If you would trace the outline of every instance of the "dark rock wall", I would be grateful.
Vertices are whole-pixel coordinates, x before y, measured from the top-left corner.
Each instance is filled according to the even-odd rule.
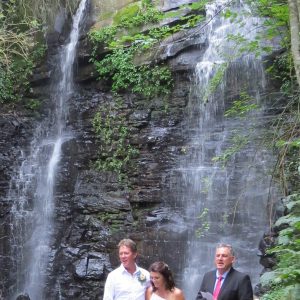
[[[177,244],[176,251],[180,251],[180,243],[176,234],[172,238],[167,231],[157,228],[162,224],[169,223],[173,217],[168,206],[172,208],[172,199],[165,193],[168,183],[168,172],[176,162],[176,158],[181,155],[184,139],[181,133],[181,125],[188,100],[191,62],[185,70],[174,71],[174,89],[168,98],[144,99],[136,95],[126,94],[121,95],[124,103],[123,108],[128,124],[132,128],[131,143],[141,152],[134,162],[136,167],[129,172],[130,189],[124,187],[119,183],[116,175],[109,172],[97,172],[91,167],[97,156],[99,144],[92,127],[92,120],[99,107],[115,100],[113,95],[90,75],[84,74],[81,70],[92,70],[92,66],[84,64],[89,60],[80,57],[75,76],[77,83],[77,90],[72,99],[68,124],[75,137],[64,144],[57,179],[55,198],[56,203],[55,216],[55,233],[51,242],[53,251],[50,255],[50,274],[47,284],[46,299],[56,299],[60,293],[65,299],[101,299],[104,284],[107,273],[118,264],[116,245],[121,238],[130,237],[137,241],[141,253],[139,261],[146,269],[153,260],[169,258],[169,263],[174,261],[176,266],[175,252],[165,252],[160,244],[173,247],[171,240]],[[5,238],[9,232],[4,230],[9,224],[10,204],[7,196],[11,175],[16,172],[21,162],[20,151],[28,151],[36,124],[47,115],[47,90],[49,86],[49,72],[44,68],[38,68],[39,74],[35,74],[34,87],[30,94],[42,100],[43,105],[38,115],[25,116],[21,111],[1,116],[1,125],[3,129],[0,134],[1,144],[1,223],[5,225],[1,229],[1,260],[5,260],[9,251]],[[7,270],[3,269],[1,281],[3,294],[7,295],[11,283],[7,282],[10,264],[6,261]],[[86,45],[84,39],[80,45]]]
[[[164,112],[165,99],[143,99],[131,94],[120,95],[124,101],[123,109],[127,117],[128,125],[132,128],[131,143],[141,152],[134,162],[136,167],[129,172],[130,189],[124,187],[119,183],[116,175],[109,172],[97,172],[90,167],[96,158],[99,145],[91,126],[93,116],[100,106],[115,99],[110,93],[105,93],[93,87],[94,82],[79,84],[78,92],[72,101],[71,108],[70,126],[75,134],[75,138],[64,145],[63,154],[59,175],[56,199],[56,231],[54,245],[53,275],[49,279],[48,299],[52,298],[60,290],[66,299],[100,299],[103,292],[103,287],[107,273],[119,263],[116,254],[116,245],[121,238],[130,237],[137,241],[141,252],[140,263],[146,268],[156,259],[164,259],[168,256],[170,261],[176,261],[172,252],[165,255],[160,243],[171,239],[167,231],[157,231],[157,226],[170,221],[173,217],[165,204],[172,201],[169,196],[164,194],[168,184],[168,172],[180,154],[184,139],[180,134],[180,124],[184,116],[190,80],[186,72],[175,74],[175,89],[167,101],[169,108]],[[174,235],[174,240],[179,244],[178,236]]]
[[[3,293],[5,296],[5,291],[7,291],[7,282],[12,262],[12,258],[8,256],[10,226],[10,211],[13,200],[7,198],[10,188],[15,188],[10,185],[11,178],[15,175],[15,170],[21,163],[23,154],[27,151],[31,139],[34,122],[30,116],[23,112],[7,109],[4,107],[0,116],[0,171],[0,225],[1,223],[0,232],[0,262],[1,266],[0,283],[0,300]]]

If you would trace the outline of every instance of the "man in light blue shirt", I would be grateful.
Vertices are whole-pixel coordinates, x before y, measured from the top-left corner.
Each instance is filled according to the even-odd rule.
[[[136,243],[130,239],[124,239],[119,242],[118,246],[119,252],[119,257],[121,264],[118,268],[109,273],[105,284],[103,300],[145,300],[145,294],[146,288],[150,286],[150,275],[148,271],[144,269],[139,267],[135,262],[137,255],[138,255]]]

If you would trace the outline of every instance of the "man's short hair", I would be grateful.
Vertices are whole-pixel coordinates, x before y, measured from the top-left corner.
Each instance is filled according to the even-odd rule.
[[[118,248],[122,247],[120,246],[125,246],[131,249],[132,252],[135,253],[137,252],[137,246],[135,242],[133,240],[129,239],[122,239],[118,244]]]
[[[235,253],[233,249],[232,245],[223,243],[221,243],[217,245],[216,249],[223,248],[228,248],[230,252],[231,255],[234,256],[235,256]]]

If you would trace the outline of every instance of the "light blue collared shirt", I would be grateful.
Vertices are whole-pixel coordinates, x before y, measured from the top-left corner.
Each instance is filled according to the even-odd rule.
[[[230,270],[230,269],[221,275],[219,273],[217,269],[216,272],[216,278],[214,288],[215,290],[216,286],[219,276],[222,276],[222,280],[221,285],[222,286],[224,281]]]

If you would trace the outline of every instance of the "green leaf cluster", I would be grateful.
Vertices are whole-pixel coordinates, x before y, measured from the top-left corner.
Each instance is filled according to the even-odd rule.
[[[289,36],[284,33],[289,27],[289,14],[287,2],[286,0],[249,0],[247,1],[251,8],[252,13],[256,14],[262,18],[263,23],[257,25],[259,26],[257,35],[256,39],[257,43],[266,40],[270,40],[279,36],[284,37],[281,41],[283,46],[288,46],[289,40]],[[240,24],[240,26],[244,26],[243,22],[241,17],[246,17],[249,13],[247,10],[242,16],[238,16],[236,13],[232,12],[228,9],[225,13],[224,16],[228,18],[233,22]],[[249,48],[250,53],[252,49],[259,49],[253,42],[252,47],[250,45],[245,47],[245,49]],[[246,39],[241,42],[245,43],[248,37],[243,37]]]
[[[242,90],[239,95],[238,99],[234,100],[230,108],[225,111],[224,116],[227,117],[233,117],[244,118],[248,116],[252,112],[258,109],[259,106],[255,103],[255,99],[248,94],[247,92]],[[250,137],[246,135],[239,134],[238,129],[233,132],[235,133],[231,139],[231,146],[225,150],[219,155],[212,158],[212,161],[221,163],[224,168],[228,162],[231,158],[245,147],[250,141]],[[249,135],[252,133],[249,131]]]
[[[222,81],[225,73],[228,67],[228,63],[226,62],[223,63],[216,67],[217,68],[211,79],[210,79],[208,83],[208,87],[206,88],[205,93],[203,97],[203,102],[206,103],[211,95],[215,92]]]
[[[78,4],[79,0],[66,1],[56,0],[10,0],[8,1],[1,1],[0,6],[0,103],[14,103],[21,99],[24,94],[29,88],[29,78],[34,69],[45,55],[46,46],[44,38],[45,31],[47,30],[45,24],[51,27],[58,12],[64,7],[66,11],[74,11]],[[32,102],[24,105],[27,107],[37,107],[37,103]]]
[[[210,228],[210,224],[208,221],[208,214],[209,210],[208,208],[204,208],[200,215],[196,218],[199,220],[200,224],[200,226],[196,229],[195,233],[197,238],[199,238],[204,237],[207,232],[208,232]]]
[[[133,166],[132,159],[138,156],[139,152],[129,141],[130,128],[127,126],[126,117],[122,112],[122,102],[119,98],[114,104],[110,103],[101,107],[99,111],[95,115],[92,124],[95,132],[99,139],[100,145],[97,161],[95,163],[95,168],[104,171],[111,171],[116,173],[120,182],[125,182],[127,178],[125,174],[128,169]]]
[[[248,144],[249,140],[247,137],[242,135],[237,134],[232,137],[232,146],[228,148],[221,154],[212,158],[212,161],[215,162],[219,162],[225,167],[228,162],[231,158]]]
[[[167,15],[159,11],[151,4],[147,1],[143,1],[142,5],[135,3],[124,8],[115,15],[113,24],[100,29],[94,29],[89,33],[89,37],[93,44],[93,56],[92,60],[101,78],[112,79],[112,90],[117,93],[123,90],[130,90],[134,93],[138,93],[146,97],[154,97],[160,95],[167,95],[170,91],[172,87],[172,76],[171,72],[166,65],[155,65],[144,64],[138,67],[134,62],[135,57],[150,49],[154,49],[161,40],[179,31],[196,26],[204,17],[196,14],[191,14],[185,17],[179,18],[179,24],[158,26],[158,22]],[[98,48],[104,44],[109,51],[104,58],[99,59],[97,56]],[[191,6],[191,11],[198,10],[204,6],[203,1],[199,1]],[[140,33],[141,27],[150,27],[144,33]]]
[[[156,23],[162,18],[163,14],[156,9],[151,5],[147,5],[140,7],[136,2],[135,4],[128,6],[117,12],[113,19],[113,24],[99,29],[92,29],[89,33],[89,38],[95,45],[96,48],[98,43],[103,42],[106,44],[110,44],[114,40],[123,35],[124,30],[134,28],[138,30],[139,26],[152,23]]]
[[[106,78],[106,76],[112,77],[112,91],[117,92],[131,88],[132,92],[141,94],[147,97],[152,97],[161,94],[168,95],[172,82],[172,76],[170,70],[165,66],[152,66],[148,65],[136,66],[133,62],[134,51],[132,51],[132,48],[128,49],[121,48],[113,50],[112,54],[106,56],[103,60],[94,62],[97,70],[99,74],[102,78]]]
[[[262,296],[261,300],[285,299],[296,300],[300,290],[300,213],[300,194],[295,194],[288,197],[288,202],[285,204],[289,212],[286,216],[280,218],[276,221],[275,226],[282,228],[279,232],[278,238],[275,246],[268,250],[268,254],[275,255],[278,261],[273,271],[265,273],[261,278],[261,283],[268,291]]]
[[[249,95],[249,94],[244,91],[243,90],[240,94],[239,99],[233,101],[233,103],[231,107],[225,111],[224,116],[229,117],[244,117],[249,113],[253,111],[258,108],[258,106],[255,102],[255,99]]]
[[[229,62],[233,61],[239,57],[246,54],[251,54],[258,57],[264,54],[270,54],[273,50],[272,46],[268,42],[279,37],[283,49],[290,49],[289,18],[289,14],[287,2],[286,0],[248,0],[246,1],[251,8],[251,14],[255,14],[261,17],[262,23],[257,23],[256,33],[256,37],[251,39],[247,35],[237,34],[227,34],[227,40],[231,42],[233,50],[231,56],[226,58]],[[293,69],[292,60],[289,53],[285,53],[275,58],[274,64],[272,64],[268,69],[269,74],[275,79],[279,79],[283,81],[282,90],[289,91],[291,90],[291,81],[293,81]],[[247,18],[250,14],[248,10],[238,14],[227,7],[222,13],[223,17],[228,19],[237,26],[244,27],[245,25],[244,18]],[[226,68],[226,66],[221,66],[214,75],[208,88],[205,97],[205,101],[207,101],[209,95],[213,93],[216,89],[221,80]]]
[[[26,14],[26,9],[21,6],[25,1],[20,1],[12,0],[4,3],[0,7],[0,103],[11,103],[20,100],[24,93],[29,87],[29,78],[32,73],[33,69],[43,56],[45,52],[45,46],[38,37],[41,35],[41,27],[34,16],[30,17]]]

